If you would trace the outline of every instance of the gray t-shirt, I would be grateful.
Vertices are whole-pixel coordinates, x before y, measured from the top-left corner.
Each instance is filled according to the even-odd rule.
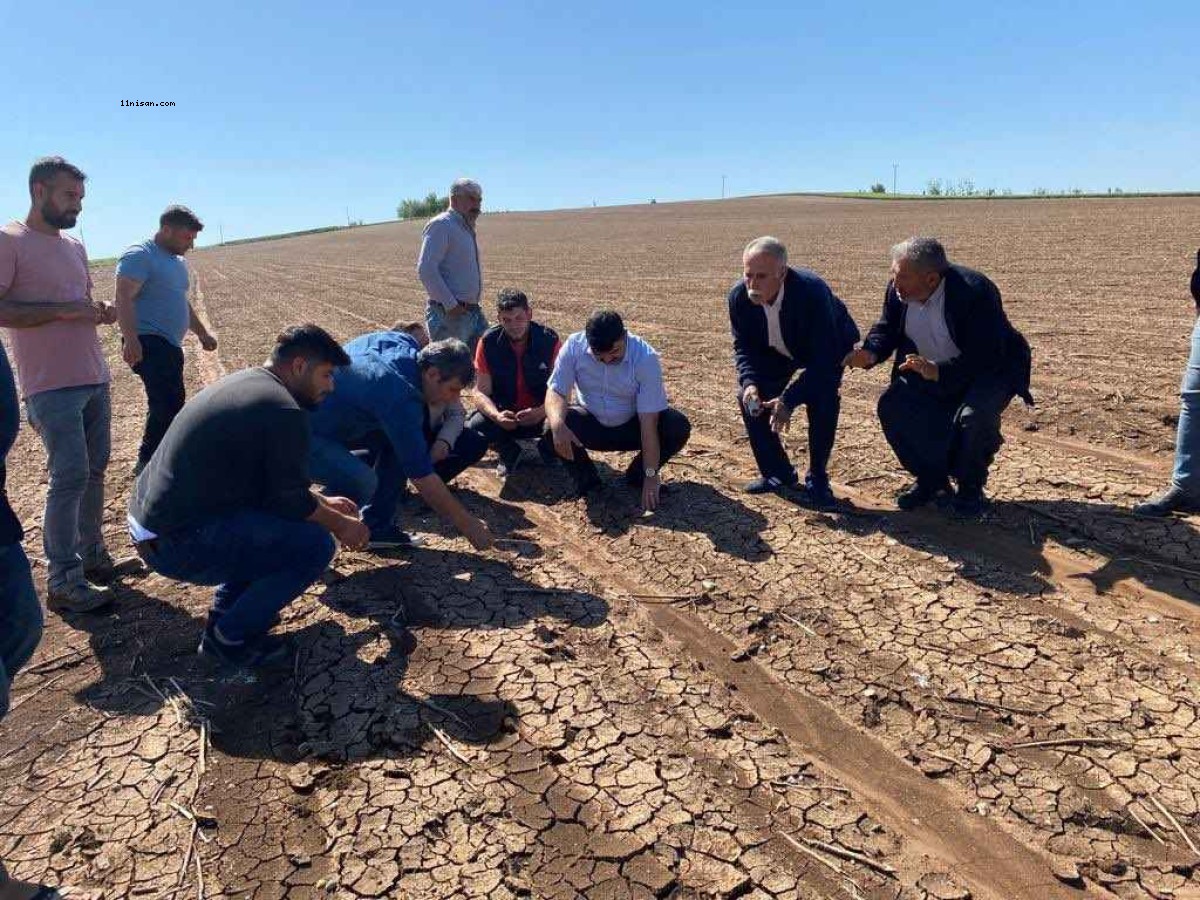
[[[180,347],[189,327],[188,291],[189,287],[189,270],[183,257],[167,252],[151,239],[127,248],[117,264],[116,275],[142,282],[135,303],[138,331],[142,335],[158,335]]]

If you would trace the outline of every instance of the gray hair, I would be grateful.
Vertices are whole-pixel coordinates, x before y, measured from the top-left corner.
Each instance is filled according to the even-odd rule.
[[[756,238],[747,244],[742,256],[746,258],[764,253],[772,256],[782,264],[786,265],[788,261],[787,247],[778,239],[769,235]]]
[[[472,353],[465,343],[455,338],[448,338],[430,343],[420,350],[417,357],[418,367],[422,371],[432,368],[436,369],[443,380],[449,380],[457,378],[464,387],[469,387],[474,384],[476,375]]]
[[[478,198],[482,198],[482,186],[477,182],[468,178],[459,178],[454,181],[450,188],[450,197],[466,195]]]
[[[949,264],[944,247],[936,238],[915,236],[896,244],[891,249],[891,258],[894,263],[905,259],[920,271],[943,273],[948,268]]]

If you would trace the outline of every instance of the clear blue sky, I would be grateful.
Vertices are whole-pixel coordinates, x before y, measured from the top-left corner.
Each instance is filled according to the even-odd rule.
[[[346,215],[372,222],[393,216],[398,200],[445,188],[460,173],[480,179],[490,208],[537,209],[719,196],[724,173],[729,194],[860,189],[877,180],[891,187],[893,162],[899,164],[899,189],[919,191],[933,176],[1001,189],[1180,190],[1200,188],[1200,3],[1164,2],[858,3],[739,5],[708,0],[636,4],[506,3],[201,2],[114,5],[65,1],[45,6],[0,2],[6,80],[0,105],[0,217],[24,217],[28,166],[38,155],[60,153],[90,173],[82,226],[92,256],[110,255],[151,233],[165,204],[184,201],[210,223],[199,244],[216,243],[220,223],[227,239],[345,222]],[[121,108],[120,100],[174,100],[175,108]]]

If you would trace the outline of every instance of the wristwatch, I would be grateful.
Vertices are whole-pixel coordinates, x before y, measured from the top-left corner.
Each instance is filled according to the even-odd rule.
[[[644,470],[644,476],[647,478],[655,478],[658,474],[658,470],[647,466]]]

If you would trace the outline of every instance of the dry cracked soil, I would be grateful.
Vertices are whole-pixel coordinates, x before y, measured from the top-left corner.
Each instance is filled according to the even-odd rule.
[[[286,610],[280,628],[297,643],[294,669],[274,675],[231,675],[202,668],[194,656],[208,593],[152,575],[123,578],[112,615],[51,617],[41,650],[14,686],[14,709],[0,732],[0,855],[17,876],[71,885],[79,897],[402,898],[927,898],[1200,898],[1199,568],[1196,520],[1139,521],[1126,511],[1167,479],[1192,310],[1185,286],[1200,220],[1197,199],[889,203],[784,197],[486,217],[479,224],[487,295],[513,285],[531,294],[538,317],[567,334],[595,307],[613,306],[662,353],[672,398],[694,421],[693,442],[665,471],[671,490],[658,514],[643,516],[613,470],[598,497],[568,500],[563,472],[531,465],[501,484],[488,461],[463,475],[457,495],[510,541],[480,555],[411,501],[405,523],[429,538],[421,549],[382,557],[342,551],[329,575]],[[956,259],[990,274],[1034,348],[1036,409],[1010,408],[984,520],[958,522],[937,511],[897,514],[890,498],[905,481],[873,417],[883,371],[848,375],[833,473],[842,508],[819,515],[780,497],[747,497],[737,487],[754,473],[736,410],[725,302],[745,241],[766,231],[785,239],[796,262],[821,272],[866,327],[880,308],[890,244],[914,232],[940,234]],[[344,340],[420,314],[424,297],[413,272],[420,223],[399,223],[195,252],[203,304],[222,341],[215,355],[187,345],[189,390],[262,360],[281,325],[316,320]],[[114,374],[114,447],[106,522],[113,549],[129,552],[121,525],[145,403],[110,330],[104,339]],[[41,447],[26,428],[11,458],[9,485],[36,558],[46,478]],[[112,271],[96,270],[97,296],[112,294]],[[802,423],[788,440],[800,466],[805,452]]]

